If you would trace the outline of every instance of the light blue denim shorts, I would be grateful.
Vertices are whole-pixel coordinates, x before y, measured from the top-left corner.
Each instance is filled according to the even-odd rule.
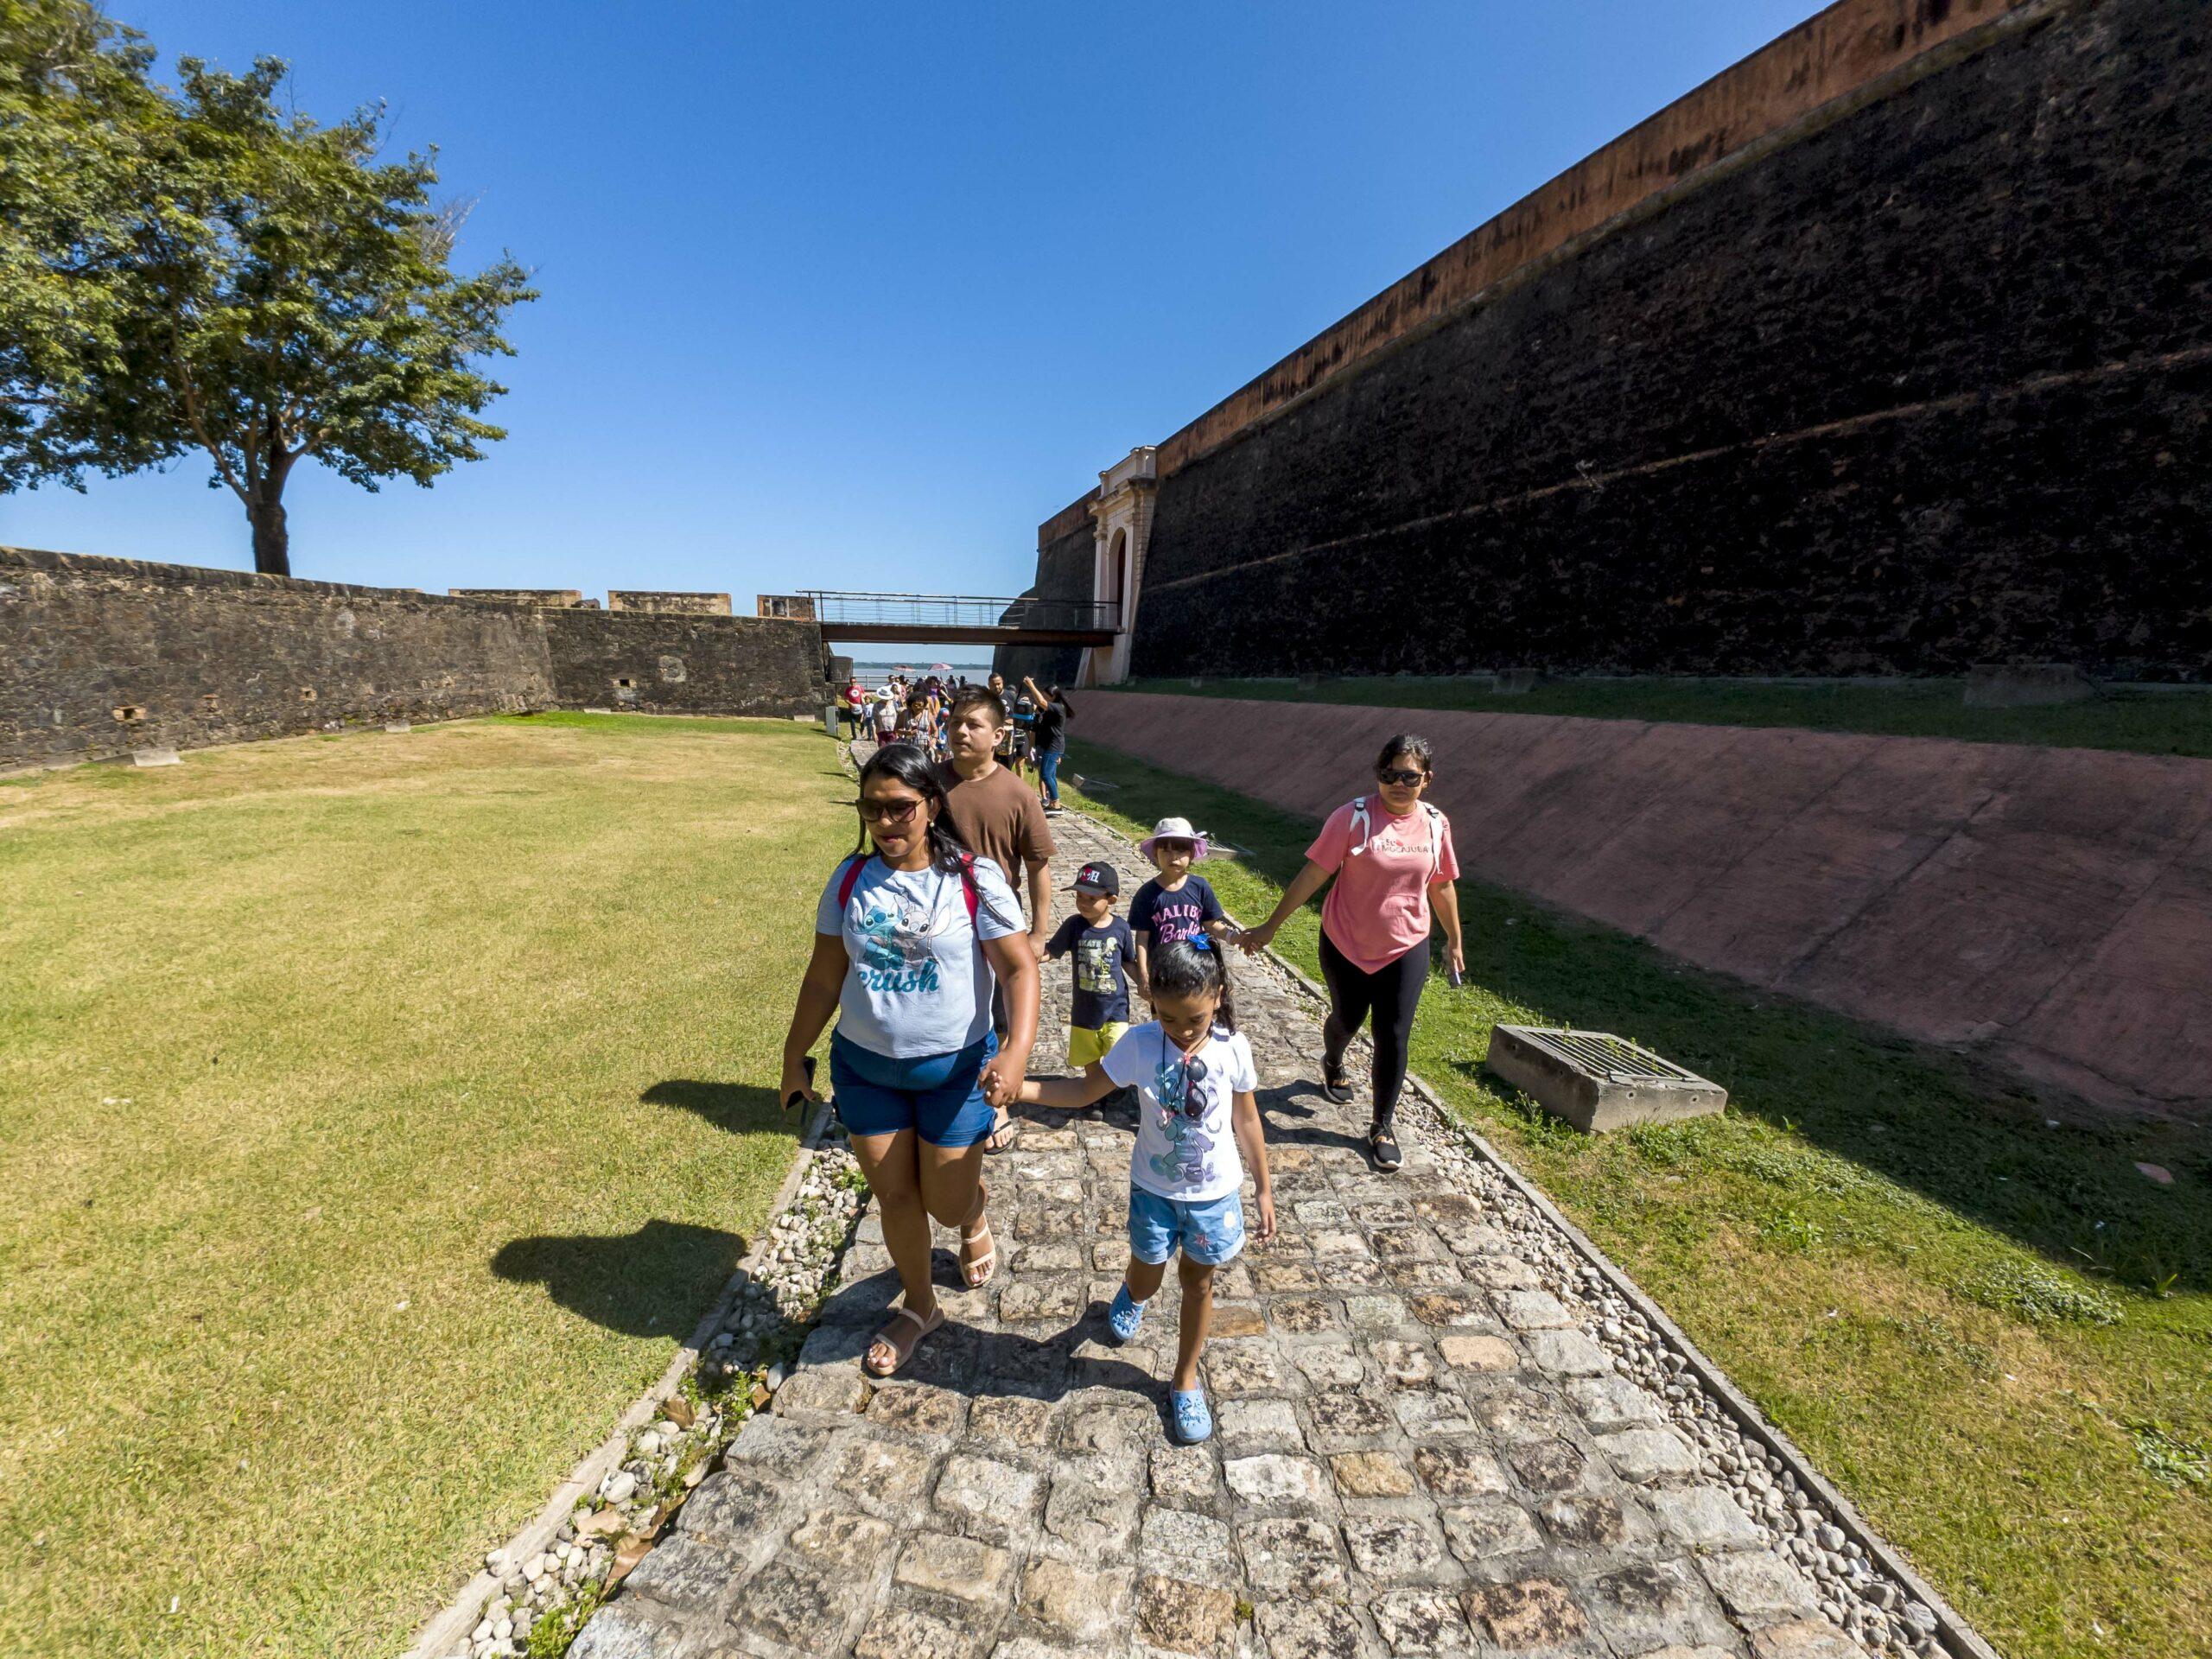
[[[1233,1192],[1218,1199],[1188,1203],[1163,1197],[1132,1184],[1129,1211],[1129,1240],[1133,1256],[1148,1264],[1163,1264],[1171,1259],[1179,1247],[1188,1260],[1207,1266],[1222,1265],[1241,1253],[1246,1238],[1241,1192]]]

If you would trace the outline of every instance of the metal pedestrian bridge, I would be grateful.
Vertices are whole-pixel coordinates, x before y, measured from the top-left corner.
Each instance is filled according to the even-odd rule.
[[[803,590],[793,594],[759,596],[759,615],[813,620],[820,626],[825,642],[962,643],[1106,646],[1113,644],[1119,620],[1119,606],[1111,601],[1062,601],[1027,596],[1004,597]]]

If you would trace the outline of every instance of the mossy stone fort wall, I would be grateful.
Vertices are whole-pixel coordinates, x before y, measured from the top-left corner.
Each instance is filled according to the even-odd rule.
[[[1137,676],[1472,671],[1957,674],[1979,663],[2057,661],[2118,677],[2201,681],[2212,671],[2212,7],[2192,0],[1843,0],[1539,190],[1165,442],[1130,662]]]
[[[617,707],[777,716],[817,713],[825,691],[820,631],[811,623],[624,613],[319,582],[128,560],[0,548],[0,769],[117,757],[142,748],[190,748],[381,721],[423,721],[563,707]],[[633,697],[618,695],[625,677],[640,689]]]

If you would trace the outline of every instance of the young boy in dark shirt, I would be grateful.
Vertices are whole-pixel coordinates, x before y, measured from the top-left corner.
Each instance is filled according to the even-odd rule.
[[[1074,981],[1067,1063],[1072,1067],[1086,1068],[1101,1060],[1128,1028],[1129,997],[1125,969],[1136,963],[1135,944],[1129,923],[1112,914],[1119,890],[1118,872],[1109,864],[1090,862],[1082,867],[1072,887],[1077,914],[1066,918],[1047,944],[1044,955],[1049,961],[1073,953]]]

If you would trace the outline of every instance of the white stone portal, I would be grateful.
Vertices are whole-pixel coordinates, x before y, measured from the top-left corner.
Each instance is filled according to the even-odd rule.
[[[1116,635],[1111,645],[1085,647],[1077,683],[1083,685],[1117,684],[1127,678],[1146,552],[1152,524],[1156,484],[1154,446],[1140,446],[1114,467],[1101,473],[1099,492],[1090,508],[1094,521],[1094,597],[1112,607]]]

